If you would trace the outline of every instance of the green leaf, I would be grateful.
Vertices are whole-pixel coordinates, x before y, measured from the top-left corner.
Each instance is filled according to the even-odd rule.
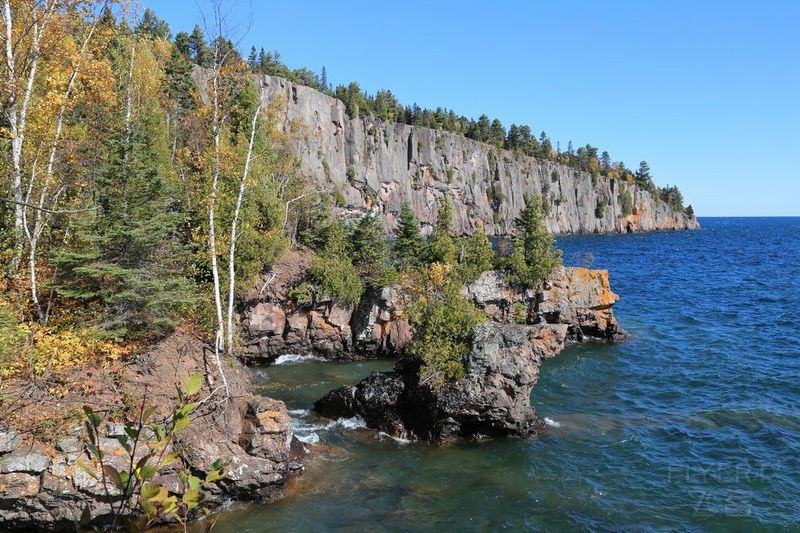
[[[213,482],[226,477],[226,474],[223,473],[219,470],[213,470],[207,473],[205,480],[207,482]]]
[[[189,490],[191,490],[195,491],[199,490],[201,480],[197,477],[195,476],[189,475],[187,479],[187,483],[189,486]]]
[[[184,416],[182,417],[176,417],[174,421],[174,432],[178,432],[188,427],[190,423],[190,419]]]
[[[195,394],[199,391],[202,386],[203,382],[203,375],[199,373],[196,373],[189,376],[185,382],[183,389],[186,396],[191,396]]]
[[[99,416],[95,414],[91,407],[84,405],[83,410],[87,418],[92,424],[95,428],[99,426],[102,420]]]
[[[91,477],[96,480],[99,478],[99,477],[96,472],[84,463],[82,461],[78,461],[77,463],[76,461],[77,466]]]
[[[107,478],[111,480],[118,489],[122,490],[124,486],[119,472],[112,466],[107,464],[102,467],[103,472]]]
[[[92,519],[91,512],[88,504],[83,510],[79,519],[79,525],[84,526],[88,525]]]
[[[129,454],[132,453],[132,449],[129,443],[128,437],[124,436],[126,435],[122,435],[117,437],[118,441],[121,445]]]
[[[98,460],[102,460],[104,456],[103,452],[96,446],[92,444],[87,444],[87,448],[91,454],[95,456]]]
[[[142,486],[140,490],[140,494],[143,499],[148,500],[155,498],[159,493],[162,488],[158,485],[147,482],[145,482]]]
[[[170,464],[176,461],[179,457],[177,453],[173,452],[168,452],[163,458],[161,464],[162,467],[168,466]]]
[[[182,499],[183,503],[198,503],[202,499],[202,495],[199,490],[195,489],[191,489],[184,492]]]
[[[155,506],[151,503],[145,499],[140,499],[139,504],[143,510],[148,516],[152,517],[157,514],[157,510]]]
[[[157,468],[154,465],[146,464],[141,467],[139,475],[142,480],[145,480],[153,478],[157,472]]]
[[[137,440],[139,436],[139,431],[137,427],[130,426],[126,425],[124,428],[124,432],[128,435],[127,436],[134,440]],[[118,437],[121,438],[123,437]]]
[[[148,406],[143,412],[142,416],[141,423],[144,424],[148,421],[155,412],[157,408],[157,406]]]

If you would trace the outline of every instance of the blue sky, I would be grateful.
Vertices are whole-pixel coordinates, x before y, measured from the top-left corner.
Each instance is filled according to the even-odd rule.
[[[317,72],[325,65],[331,84],[358,81],[369,93],[387,87],[404,103],[448,107],[461,114],[478,117],[482,112],[505,123],[529,124],[537,132],[544,130],[564,148],[570,139],[577,146],[589,143],[634,167],[646,158],[659,185],[677,184],[700,216],[751,215],[800,215],[800,1],[547,1],[408,1],[302,1],[228,0],[229,18],[245,51],[252,45],[279,50],[290,68],[306,66]],[[142,0],[170,23],[174,32],[192,29],[209,10],[207,0]]]

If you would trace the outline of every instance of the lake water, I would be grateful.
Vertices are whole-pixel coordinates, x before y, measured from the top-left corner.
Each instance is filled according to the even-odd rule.
[[[593,267],[609,269],[612,289],[623,297],[615,309],[619,321],[633,336],[630,342],[613,346],[591,344],[573,347],[545,363],[532,396],[538,413],[549,420],[547,430],[531,439],[499,439],[441,447],[396,441],[349,421],[332,424],[307,413],[314,400],[338,385],[356,382],[373,370],[391,368],[392,362],[336,363],[303,360],[254,371],[263,393],[285,400],[297,419],[297,435],[320,444],[319,457],[307,469],[290,496],[275,504],[245,506],[224,515],[214,531],[336,531],[639,530],[723,531],[800,530],[800,218],[701,218],[702,230],[689,232],[570,237],[559,239],[567,264],[582,264],[587,251],[593,255]]]

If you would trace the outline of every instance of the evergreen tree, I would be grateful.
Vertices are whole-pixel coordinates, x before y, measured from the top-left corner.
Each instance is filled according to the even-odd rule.
[[[181,52],[176,40],[176,46],[172,48],[172,53],[170,59],[165,66],[165,75],[168,95],[175,103],[179,116],[184,111],[196,108],[194,99],[195,83],[192,73],[192,65],[185,55]]]
[[[357,272],[366,285],[375,288],[380,288],[385,286],[396,279],[396,272],[393,268],[382,222],[382,217],[373,213],[368,213],[362,217],[354,227],[351,237],[352,260]]]
[[[335,221],[327,228],[325,243],[321,251],[312,261],[308,270],[309,278],[315,289],[317,300],[323,300],[329,298],[342,303],[351,304],[357,303],[364,291],[364,284],[351,259],[352,250],[347,230],[340,221]]]
[[[408,203],[404,202],[401,207],[396,234],[398,234],[394,244],[394,254],[397,262],[403,268],[413,267],[418,266],[424,263],[427,250],[427,246],[420,230],[420,225],[415,213]]]
[[[463,283],[470,283],[476,280],[486,271],[492,269],[494,258],[494,253],[491,242],[482,228],[477,228],[472,235],[462,240],[462,252],[458,267],[458,272]]]
[[[643,186],[647,186],[651,183],[652,179],[649,164],[645,161],[641,161],[638,169],[635,174],[635,178],[637,183]]]
[[[506,260],[510,279],[515,282],[534,288],[540,286],[553,269],[561,264],[561,251],[555,247],[554,238],[546,229],[545,220],[548,209],[542,198],[537,196],[533,198],[526,197],[525,206],[520,214],[515,220],[515,228],[517,232],[513,239],[513,250]]]
[[[196,25],[190,35],[188,40],[190,56],[194,63],[203,67],[208,67],[212,66],[213,58],[213,54],[207,43],[202,29]]]
[[[451,264],[456,261],[458,253],[458,248],[452,236],[453,230],[453,210],[451,202],[448,195],[445,195],[440,203],[438,217],[431,238],[431,262],[437,262],[447,264]]]
[[[330,89],[328,81],[327,73],[325,65],[323,66],[320,78],[320,90],[325,93],[328,93]]]
[[[136,34],[148,36],[152,38],[157,38],[167,41],[170,37],[170,28],[166,21],[159,18],[152,9],[146,7],[141,20],[135,29]]]
[[[174,43],[179,52],[183,55],[186,59],[191,60],[190,46],[190,36],[185,32],[179,32],[175,37]]]
[[[252,46],[247,61],[248,67],[250,68],[251,72],[256,73],[258,70],[258,57],[257,52],[255,46]]]
[[[165,331],[172,327],[194,303],[194,290],[183,274],[188,256],[179,234],[181,214],[174,209],[168,184],[163,175],[165,141],[156,116],[150,112],[133,127],[129,142],[125,141],[126,132],[121,131],[110,143],[107,159],[98,177],[97,196],[99,211],[77,223],[72,241],[55,259],[62,273],[56,288],[61,295],[94,304],[102,313],[96,325],[101,336],[121,340]]]

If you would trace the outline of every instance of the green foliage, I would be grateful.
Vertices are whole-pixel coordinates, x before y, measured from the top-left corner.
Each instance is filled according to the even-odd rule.
[[[352,261],[358,274],[367,286],[374,288],[384,287],[397,279],[397,273],[393,267],[380,214],[368,213],[358,221],[352,231],[350,248]]]
[[[96,305],[105,310],[104,315],[97,325],[100,336],[117,340],[162,332],[172,327],[196,303],[193,286],[184,275],[189,256],[180,234],[181,214],[172,201],[173,194],[164,175],[165,154],[159,151],[161,131],[153,113],[134,125],[128,142],[123,131],[111,141],[107,158],[97,179],[98,185],[96,202],[101,209],[75,221],[72,237],[53,260],[61,272],[56,288],[61,296]]]
[[[623,183],[619,181],[618,200],[621,208],[622,216],[630,216],[633,212],[633,201],[631,195],[627,190]]]
[[[691,204],[686,207],[685,212],[690,218],[694,218],[695,216],[694,210]]]
[[[294,302],[300,305],[307,305],[313,303],[314,298],[313,293],[313,287],[307,282],[303,282],[298,285],[290,289],[288,295]]]
[[[124,434],[116,439],[127,457],[123,462],[127,468],[118,468],[107,459],[99,429],[103,426],[103,418],[87,405],[83,407],[86,420],[84,424],[84,448],[88,451],[89,463],[79,460],[77,464],[85,473],[99,482],[110,505],[110,523],[105,525],[112,530],[122,527],[124,521],[129,521],[128,527],[134,530],[146,529],[162,519],[169,518],[184,524],[201,508],[204,497],[203,485],[224,479],[226,463],[215,461],[202,478],[197,475],[197,470],[174,451],[177,447],[177,435],[192,424],[191,415],[201,404],[198,397],[204,381],[201,374],[189,375],[183,386],[178,389],[179,403],[166,422],[154,421],[156,406],[147,406],[144,399],[134,419],[125,419],[123,426]],[[157,482],[159,474],[168,471],[176,473],[181,486],[175,492]],[[77,521],[77,529],[87,528],[92,525],[91,509],[87,507]]]
[[[401,268],[415,267],[424,263],[427,253],[427,244],[421,233],[419,221],[410,205],[405,201],[401,207],[396,234],[397,236],[393,247],[394,257]]]
[[[440,386],[446,382],[460,379],[464,377],[463,357],[469,352],[471,335],[474,328],[482,319],[482,315],[472,302],[460,293],[461,282],[451,271],[450,266],[435,263],[420,273],[416,281],[417,293],[408,308],[409,321],[414,328],[414,336],[408,347],[408,353],[421,361],[420,381],[435,387]]]
[[[674,210],[679,212],[684,210],[682,194],[678,188],[674,186],[667,186],[659,189],[659,197],[674,209]]]
[[[512,313],[512,318],[516,324],[523,324],[527,323],[529,311],[529,309],[527,305],[521,302],[519,302],[514,305]]]
[[[430,261],[446,264],[454,264],[458,255],[458,248],[453,237],[453,210],[451,202],[448,195],[444,195],[442,199],[439,208],[438,217],[431,236],[430,251]]]
[[[595,218],[603,218],[605,214],[605,209],[607,202],[606,198],[599,197],[596,203],[595,210]]]
[[[561,264],[562,254],[555,246],[554,237],[546,230],[545,221],[548,210],[547,204],[540,197],[526,198],[525,206],[520,214],[515,220],[516,234],[512,240],[513,246],[511,253],[505,258],[505,265],[511,280],[528,287],[535,288],[539,286],[552,271]]]
[[[320,254],[313,258],[308,271],[309,280],[315,288],[316,300],[330,298],[336,301],[353,304],[358,302],[365,289],[364,284],[351,259],[351,250],[347,230],[341,222],[337,221],[328,226],[326,242]]]
[[[462,239],[462,253],[456,270],[463,283],[470,283],[478,279],[482,273],[492,268],[495,256],[491,243],[482,228],[477,228],[472,235],[466,238]]]

